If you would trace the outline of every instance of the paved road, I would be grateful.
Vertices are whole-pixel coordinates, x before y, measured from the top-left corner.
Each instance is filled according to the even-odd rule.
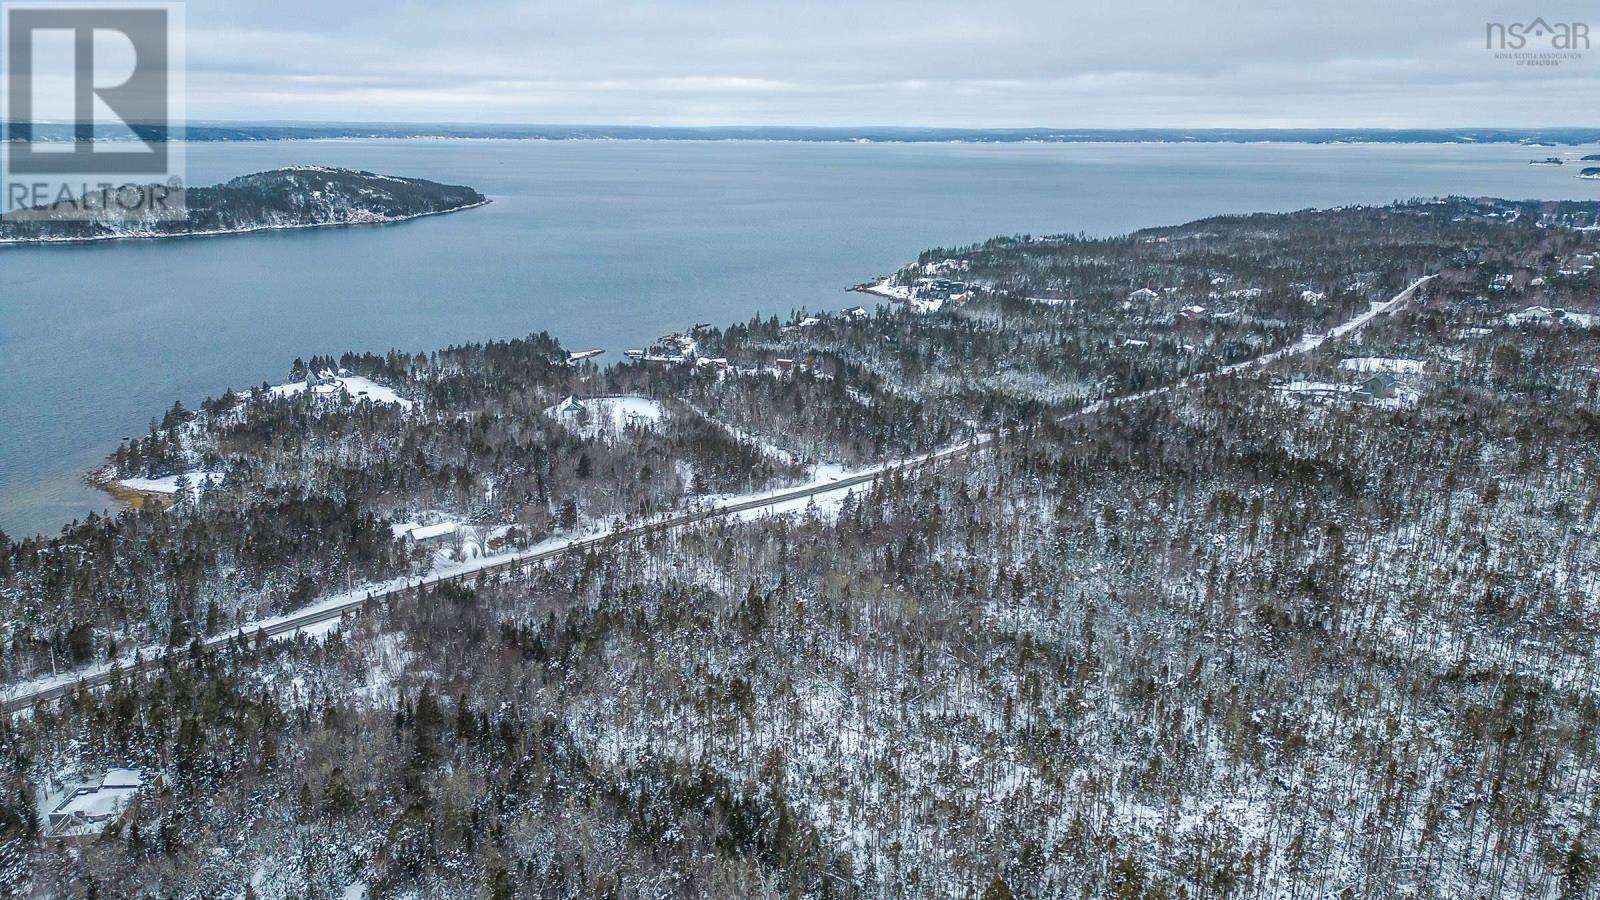
[[[603,536],[575,540],[554,548],[531,552],[466,571],[425,577],[371,594],[378,600],[427,584],[470,581],[485,576],[529,567],[569,552],[579,552],[652,531],[675,528],[743,512],[765,509],[871,483],[886,474],[909,470],[981,448],[993,439],[986,433],[969,442],[944,448],[869,471],[756,498],[690,511],[618,530]],[[1093,404],[1064,418],[1083,417],[1112,405],[1120,405],[1193,387],[1217,377],[1315,350],[1328,340],[1340,338],[1360,329],[1380,315],[1394,312],[1410,300],[1418,288],[1434,276],[1422,277],[1386,303],[1375,305],[1367,312],[1320,335],[1311,335],[1288,347],[1210,372],[1189,376],[1176,383]],[[269,638],[335,620],[365,604],[366,596],[272,622],[256,629],[233,631],[208,639],[203,646],[212,650],[239,636],[248,640],[263,632]],[[93,687],[106,684],[112,676],[109,670],[90,670],[75,680],[49,684],[7,698],[2,706],[7,714],[65,696],[80,686]],[[165,655],[152,655],[120,668],[122,674],[154,670],[163,664]]]

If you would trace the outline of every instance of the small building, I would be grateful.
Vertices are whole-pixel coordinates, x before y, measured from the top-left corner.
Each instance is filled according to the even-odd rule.
[[[795,364],[793,359],[785,358],[778,358],[774,360],[774,366],[780,373],[790,373],[794,370]]]
[[[1127,299],[1132,302],[1152,302],[1160,299],[1159,293],[1149,288],[1141,288],[1131,293]]]
[[[146,780],[144,770],[136,768],[112,768],[96,780],[76,784],[48,800],[45,829],[48,836],[65,843],[85,843],[93,840],[124,819],[137,805],[138,795]]]
[[[315,396],[330,396],[339,393],[344,387],[343,383],[334,372],[326,370],[319,371],[313,370],[308,370],[305,383],[307,392]]]
[[[414,523],[399,523],[392,526],[396,538],[402,540],[409,549],[453,553],[457,559],[464,560],[486,555],[492,530],[460,522],[447,521],[429,525],[421,525]]]
[[[1373,376],[1364,381],[1355,393],[1362,398],[1370,400],[1387,399],[1394,397],[1397,391],[1397,381],[1393,376],[1385,373],[1381,373]]]
[[[456,546],[457,532],[460,527],[459,523],[447,521],[430,525],[422,525],[411,523],[405,523],[394,526],[395,533],[409,545],[437,549]]]

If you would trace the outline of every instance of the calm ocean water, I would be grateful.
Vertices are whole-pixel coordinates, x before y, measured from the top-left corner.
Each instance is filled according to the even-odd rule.
[[[465,142],[426,140],[191,145],[189,181],[202,184],[289,164],[329,164],[473,185],[496,200],[490,207],[395,226],[0,251],[0,528],[15,536],[52,529],[109,503],[78,480],[125,436],[138,433],[176,399],[191,405],[226,388],[285,379],[293,357],[353,350],[417,349],[549,330],[570,347],[621,350],[694,322],[728,323],[756,314],[854,305],[842,289],[897,267],[927,247],[966,243],[1000,233],[1116,232],[1226,212],[1281,210],[1450,194],[1553,198],[1600,198],[1600,183],[1577,180],[1574,167],[1531,167],[1527,160],[1557,151],[1506,146],[1109,145],[902,145],[644,142]]]

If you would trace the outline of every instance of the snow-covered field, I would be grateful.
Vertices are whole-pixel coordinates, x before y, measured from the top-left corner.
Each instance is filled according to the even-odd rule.
[[[340,371],[330,384],[318,386],[312,389],[318,396],[330,396],[341,393],[347,394],[352,400],[368,400],[375,403],[394,404],[410,411],[415,405],[415,401],[404,398],[392,389],[364,377]],[[294,396],[304,393],[308,388],[305,381],[276,385],[271,389],[273,394],[279,396]]]
[[[1288,394],[1337,397],[1349,395],[1355,390],[1355,386],[1333,382],[1325,382],[1306,380],[1295,380],[1276,387],[1280,392]]]
[[[1386,373],[1393,374],[1417,374],[1423,371],[1424,363],[1418,360],[1378,357],[1345,358],[1340,364],[1340,369],[1366,374]]]
[[[619,436],[627,427],[650,428],[666,418],[666,411],[660,403],[648,398],[636,396],[591,397],[583,400],[571,397],[545,410],[545,414],[559,421],[568,428],[587,437]]]
[[[221,483],[225,478],[225,472],[207,472],[198,470],[160,478],[129,478],[117,480],[117,484],[128,490],[140,493],[174,495],[178,492],[178,481],[187,478],[189,491],[197,500],[207,487]]]
[[[912,299],[915,290],[910,286],[893,284],[891,278],[886,277],[880,281],[860,288],[862,292],[880,296],[898,302],[904,302]]]
[[[1574,312],[1541,306],[1532,306],[1519,313],[1511,313],[1506,316],[1508,324],[1515,326],[1527,323],[1551,325],[1564,324],[1586,329],[1593,327],[1600,322],[1600,315]]]
[[[1388,409],[1400,409],[1413,407],[1420,399],[1420,392],[1403,386],[1397,386],[1393,397],[1374,398],[1358,392],[1358,385],[1307,380],[1294,380],[1274,388],[1281,395],[1291,398],[1316,398],[1339,399],[1354,402],[1359,401],[1372,406]]]
[[[736,517],[746,522],[773,516],[805,514],[809,511],[824,519],[830,519],[836,515],[845,498],[853,492],[866,489],[861,485],[851,485],[832,490],[824,490],[810,496],[796,498],[736,513]],[[709,505],[722,506],[771,497],[806,488],[823,488],[844,478],[869,472],[883,471],[883,465],[859,470],[848,470],[840,465],[822,464],[813,467],[810,479],[801,484],[743,495],[725,495],[709,498]]]

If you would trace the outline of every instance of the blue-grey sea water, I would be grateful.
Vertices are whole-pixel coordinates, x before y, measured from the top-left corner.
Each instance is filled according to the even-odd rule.
[[[713,142],[388,140],[194,144],[188,147],[189,183],[203,184],[290,164],[329,164],[472,185],[494,198],[490,207],[390,226],[0,250],[0,528],[14,536],[50,530],[110,503],[79,481],[126,435],[137,434],[176,399],[192,405],[227,388],[284,380],[293,357],[350,350],[425,349],[549,330],[571,348],[623,349],[695,322],[728,323],[760,314],[855,305],[844,288],[894,269],[927,247],[968,243],[1001,233],[1114,233],[1226,212],[1275,211],[1451,194],[1600,199],[1600,183],[1573,178],[1577,166],[1534,167],[1527,161],[1558,151],[1502,145],[1095,144],[1017,145]]]

